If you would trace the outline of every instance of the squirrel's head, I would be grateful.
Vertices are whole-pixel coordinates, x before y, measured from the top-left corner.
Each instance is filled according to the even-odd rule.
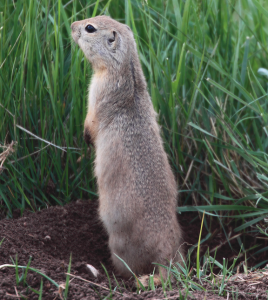
[[[128,49],[136,49],[136,47],[132,31],[127,25],[120,23],[106,16],[99,16],[92,18],[72,23],[71,27],[72,31],[72,36],[74,40],[79,46],[96,71],[100,69],[110,69],[108,68],[118,69],[128,57],[129,53]]]

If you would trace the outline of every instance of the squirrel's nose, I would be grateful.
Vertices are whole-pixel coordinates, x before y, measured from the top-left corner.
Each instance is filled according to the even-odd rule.
[[[77,22],[73,22],[71,25],[72,32],[73,31],[75,31],[77,26],[79,22],[80,21],[75,21]]]

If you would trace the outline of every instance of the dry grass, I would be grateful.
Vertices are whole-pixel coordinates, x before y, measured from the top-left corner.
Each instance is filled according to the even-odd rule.
[[[0,155],[0,174],[2,173],[5,168],[4,167],[4,163],[8,157],[9,156],[13,154],[16,150],[16,148],[17,142],[12,141],[10,144],[9,144],[5,142],[3,146],[0,146],[0,150],[1,148],[3,151]]]

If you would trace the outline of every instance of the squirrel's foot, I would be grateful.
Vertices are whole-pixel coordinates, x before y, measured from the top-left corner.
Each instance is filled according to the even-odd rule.
[[[136,286],[139,287],[139,281],[146,289],[150,284],[151,286],[151,279],[152,275],[142,275],[144,276],[140,276],[136,282]],[[159,275],[153,275],[153,280],[154,286],[161,286],[162,284],[161,279]]]

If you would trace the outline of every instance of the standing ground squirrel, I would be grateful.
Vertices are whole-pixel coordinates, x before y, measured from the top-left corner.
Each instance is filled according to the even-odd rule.
[[[73,39],[80,47],[92,65],[94,72],[89,89],[88,110],[84,126],[84,137],[86,142],[94,145],[96,150],[95,173],[97,179],[99,195],[99,211],[100,217],[109,235],[109,244],[113,263],[119,275],[128,278],[132,275],[126,267],[114,254],[122,258],[136,275],[141,275],[151,273],[155,267],[154,262],[166,265],[171,259],[181,262],[181,256],[177,251],[182,252],[181,230],[177,220],[176,212],[177,198],[177,187],[160,135],[160,131],[140,63],[133,34],[129,27],[106,16],[99,16],[76,22],[71,25]],[[166,278],[166,271],[162,267],[161,274]]]

